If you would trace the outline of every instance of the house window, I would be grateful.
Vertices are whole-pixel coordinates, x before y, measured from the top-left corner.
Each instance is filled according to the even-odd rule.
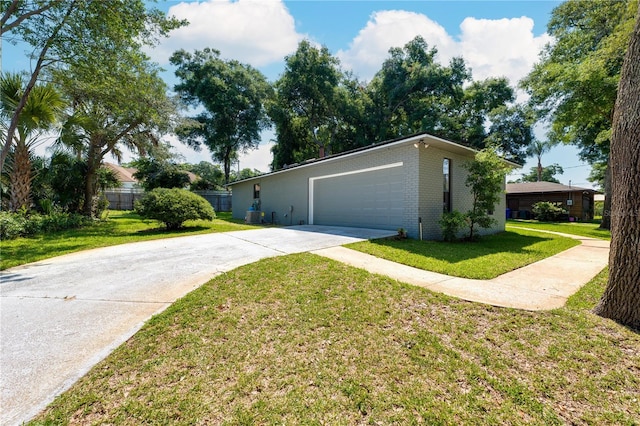
[[[253,198],[255,199],[259,199],[260,197],[260,184],[254,184],[253,191]]]
[[[445,157],[443,160],[443,212],[446,213],[451,212],[451,203],[450,180],[450,176],[451,160]]]

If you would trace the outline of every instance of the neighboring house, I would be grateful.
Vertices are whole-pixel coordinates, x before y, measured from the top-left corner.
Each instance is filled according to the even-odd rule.
[[[138,170],[134,168],[128,168],[118,165],[111,163],[106,162],[103,163],[104,167],[113,171],[120,182],[122,189],[131,189],[139,186],[136,184],[138,183],[137,179],[132,176]]]
[[[426,134],[412,136],[380,143],[319,159],[310,160],[267,174],[231,183],[233,200],[233,217],[239,219],[257,216],[249,211],[254,205],[261,212],[257,215],[264,221],[287,225],[309,224],[360,227],[395,230],[403,228],[411,238],[419,238],[421,221],[423,239],[441,239],[441,229],[438,222],[443,212],[455,210],[465,212],[471,208],[472,202],[470,190],[465,184],[467,173],[462,164],[474,159],[476,150]],[[505,224],[505,199],[503,193],[493,215],[497,224],[485,233],[503,231]]]
[[[594,215],[594,190],[550,182],[528,182],[524,183],[511,183],[507,184],[506,189],[507,208],[509,209],[512,218],[530,218],[533,205],[538,202],[542,201],[551,202],[568,211],[570,220],[580,220],[585,221],[593,219]]]

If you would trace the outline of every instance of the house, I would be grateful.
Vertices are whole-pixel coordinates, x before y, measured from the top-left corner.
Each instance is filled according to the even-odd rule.
[[[290,166],[267,174],[231,183],[232,193],[233,217],[286,225],[311,224],[396,230],[402,227],[410,238],[441,239],[441,229],[438,223],[443,211],[468,211],[472,204],[471,192],[465,184],[467,173],[462,164],[474,159],[476,150],[427,134],[417,135],[388,141]],[[506,202],[503,193],[493,215],[496,225],[484,233],[504,231]]]
[[[507,207],[512,218],[530,218],[533,205],[538,202],[542,201],[551,202],[568,211],[569,216],[569,220],[580,220],[585,221],[593,219],[594,215],[594,197],[595,191],[591,189],[565,185],[551,182],[527,182],[525,183],[510,183],[506,185],[506,193]]]
[[[138,180],[132,176],[138,170],[134,168],[129,168],[107,162],[104,162],[104,167],[114,172],[115,176],[121,184],[121,188],[128,190],[137,187]]]

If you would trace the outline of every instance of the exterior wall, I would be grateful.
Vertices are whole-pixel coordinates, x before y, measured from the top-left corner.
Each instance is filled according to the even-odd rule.
[[[465,184],[467,173],[463,166],[464,162],[472,161],[475,157],[470,154],[466,156],[431,147],[426,148],[420,147],[420,166],[419,215],[422,219],[423,225],[423,239],[442,239],[442,232],[438,222],[443,212],[443,160],[446,158],[450,159],[450,181],[451,211],[456,210],[464,213],[470,210],[473,204],[471,192]],[[496,221],[493,227],[486,229],[479,229],[478,234],[487,234],[504,231],[505,227],[505,200],[504,187],[499,202],[496,206],[492,216]]]
[[[594,197],[593,192],[589,191],[585,194],[581,189],[580,191],[566,192],[530,193],[519,193],[507,194],[507,206],[511,209],[512,218],[528,218],[527,215],[530,215],[533,205],[538,202],[545,201],[555,203],[562,208],[568,211],[570,216],[582,220],[589,220],[593,219],[594,213]],[[573,206],[566,205],[569,199],[573,200]]]
[[[233,218],[244,218],[248,208],[253,202],[253,185],[258,182],[261,187],[260,199],[261,203],[261,210],[265,212],[265,221],[270,223],[273,211],[276,223],[283,225],[295,225],[309,222],[309,179],[313,178],[382,166],[399,162],[403,162],[404,186],[403,227],[407,230],[409,235],[415,238],[418,232],[417,215],[417,160],[415,153],[415,149],[412,144],[385,147],[369,152],[361,152],[354,155],[336,158],[332,160],[292,169],[285,172],[261,177],[233,185]]]

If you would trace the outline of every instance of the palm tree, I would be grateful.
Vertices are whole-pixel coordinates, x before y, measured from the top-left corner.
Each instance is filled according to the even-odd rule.
[[[529,147],[528,152],[529,156],[537,156],[537,180],[539,183],[542,179],[542,175],[543,169],[541,161],[541,156],[552,148],[553,145],[549,142],[543,142],[535,139]]]
[[[54,126],[64,106],[64,102],[61,96],[50,84],[34,86],[28,97],[24,108],[20,117],[14,138],[13,159],[9,169],[10,181],[10,208],[14,211],[22,209],[29,209],[31,205],[31,186],[34,176],[31,169],[31,150],[37,143],[42,141],[43,135]],[[11,117],[19,101],[25,86],[22,75],[10,73],[2,75],[0,79],[0,102],[3,128],[7,126],[5,121]]]

